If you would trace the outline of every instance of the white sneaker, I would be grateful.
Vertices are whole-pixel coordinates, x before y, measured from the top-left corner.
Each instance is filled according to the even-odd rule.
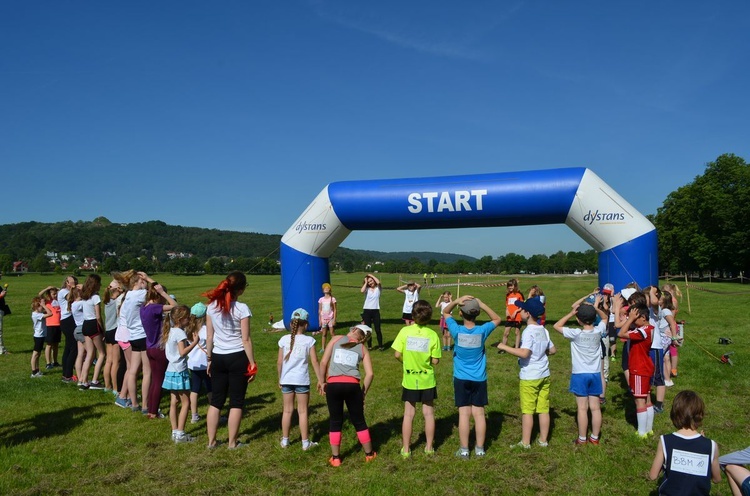
[[[289,445],[290,444],[288,439],[286,439],[282,438],[280,442],[280,446],[283,448],[287,448]]]
[[[180,436],[175,436],[174,439],[175,444],[177,444],[191,442],[195,441],[194,437],[187,434],[184,434]]]
[[[306,451],[317,446],[320,443],[309,441],[306,443],[303,442],[302,450]]]
[[[201,418],[199,414],[193,414],[191,418],[191,423],[194,424],[199,422]]]
[[[671,380],[665,380],[665,386],[668,387],[672,387],[674,386],[674,382]]]

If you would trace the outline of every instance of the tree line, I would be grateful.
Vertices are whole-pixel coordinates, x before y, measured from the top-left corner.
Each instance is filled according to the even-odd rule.
[[[0,272],[9,273],[15,261],[24,260],[33,272],[63,271],[61,256],[66,255],[76,256],[69,265],[77,268],[86,256],[100,261],[98,270],[102,272],[131,269],[180,274],[212,273],[221,274],[233,269],[253,274],[279,274],[278,253],[281,236],[168,225],[160,221],[125,224],[113,223],[102,216],[91,221],[49,223],[27,222],[0,226]],[[706,165],[705,173],[669,194],[655,215],[648,216],[658,231],[660,273],[715,274],[735,278],[750,267],[750,231],[746,228],[750,217],[750,167],[741,157],[725,153]],[[405,252],[389,253],[339,248],[330,257],[330,270],[350,272],[378,271],[392,273],[489,273],[496,274],[597,272],[598,257],[594,250],[526,256],[514,253],[496,256],[486,255],[478,259],[462,255],[430,252]],[[57,260],[51,260],[47,253],[58,253]]]

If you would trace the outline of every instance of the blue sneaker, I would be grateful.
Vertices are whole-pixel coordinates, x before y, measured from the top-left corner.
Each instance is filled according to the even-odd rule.
[[[115,401],[115,405],[122,408],[128,408],[128,402],[129,400],[118,397]]]

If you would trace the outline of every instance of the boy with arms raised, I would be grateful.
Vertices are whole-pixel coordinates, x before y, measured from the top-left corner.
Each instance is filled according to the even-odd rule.
[[[649,323],[649,310],[647,306],[641,303],[630,306],[628,318],[622,326],[618,334],[619,338],[626,338],[630,340],[630,349],[628,358],[629,380],[629,385],[635,401],[637,422],[638,427],[637,434],[640,438],[646,438],[652,431],[654,416],[654,411],[650,396],[650,386],[651,378],[654,372],[654,365],[649,355],[653,334],[653,327]],[[632,323],[636,328],[630,330]]]
[[[591,436],[588,441],[594,445],[599,445],[602,420],[599,397],[602,393],[601,367],[602,335],[606,336],[607,330],[607,314],[599,308],[602,296],[597,294],[593,305],[586,303],[576,304],[571,311],[554,324],[554,329],[571,341],[572,376],[570,380],[569,391],[575,395],[577,406],[578,437],[575,441],[576,446],[587,444],[588,420],[589,409],[591,413]],[[582,329],[566,327],[567,321],[575,315]],[[597,313],[602,318],[597,326],[594,325]]]
[[[485,342],[490,334],[501,322],[501,317],[480,300],[470,295],[466,295],[447,304],[443,310],[443,317],[449,332],[454,341],[454,391],[455,403],[459,410],[459,431],[460,447],[456,454],[460,459],[469,459],[469,447],[470,419],[474,418],[476,437],[475,456],[485,456],[484,448],[486,429],[485,407],[488,403]],[[476,325],[475,320],[483,309],[492,320],[482,325]],[[460,305],[460,313],[463,319],[463,325],[459,325],[451,314],[456,305]]]
[[[410,444],[413,420],[416,413],[416,403],[421,402],[423,415],[425,420],[425,431],[426,443],[424,451],[428,455],[434,455],[433,444],[435,432],[434,401],[437,397],[436,381],[433,366],[437,364],[441,356],[440,338],[435,331],[425,326],[430,322],[432,315],[432,306],[424,300],[417,300],[412,307],[412,316],[414,324],[402,328],[391,346],[395,351],[395,357],[403,363],[402,400],[405,404],[402,426],[402,458],[411,457]]]
[[[524,301],[517,301],[513,304],[520,309],[521,318],[526,321],[527,326],[522,333],[520,347],[512,348],[500,342],[498,349],[519,358],[520,372],[520,399],[522,414],[522,440],[510,447],[530,448],[531,436],[533,425],[533,415],[538,413],[539,421],[539,435],[538,444],[543,447],[548,446],[548,438],[550,422],[549,407],[550,375],[548,356],[555,353],[556,349],[550,339],[548,331],[542,326],[537,323],[537,319],[545,313],[545,307],[537,296]]]

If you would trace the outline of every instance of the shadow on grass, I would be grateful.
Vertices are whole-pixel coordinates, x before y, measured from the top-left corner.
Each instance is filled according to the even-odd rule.
[[[0,427],[0,443],[6,446],[12,446],[28,442],[37,439],[42,439],[65,435],[89,420],[103,417],[102,413],[93,412],[91,406],[82,406],[80,407],[73,407],[57,411],[41,413],[31,418],[5,424]]]
[[[250,440],[263,438],[266,435],[275,433],[281,438],[282,403],[279,395],[272,393],[265,393],[260,395],[250,397],[246,402],[245,415],[243,419],[243,425],[248,427],[241,430],[240,435]],[[262,411],[266,409],[265,405],[279,401],[279,408],[277,413],[261,418],[254,417],[254,412],[258,411]],[[320,403],[312,404],[308,404],[308,418],[313,417],[314,413],[319,409],[326,406]],[[292,419],[292,433],[297,432],[299,428],[299,419],[295,408]],[[325,430],[318,430],[311,424],[309,430],[310,438],[312,439],[321,432],[327,432],[327,425]]]

